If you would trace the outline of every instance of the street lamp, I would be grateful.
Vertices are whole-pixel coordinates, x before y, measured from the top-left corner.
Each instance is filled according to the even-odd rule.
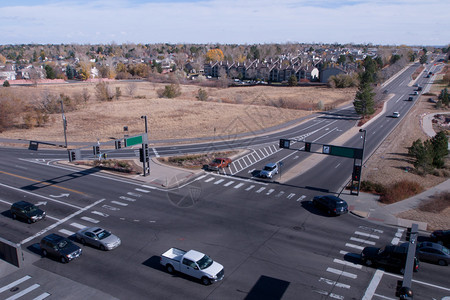
[[[360,129],[359,132],[363,132],[364,133],[363,138],[362,156],[361,161],[361,165],[363,165],[364,161],[364,151],[366,139],[366,130],[364,129]]]
[[[150,164],[149,160],[147,163],[148,151],[148,132],[147,117],[148,116],[145,115],[141,116],[141,119],[144,119],[145,123],[145,135],[142,146],[143,156],[143,176],[146,176],[147,174],[146,170],[148,169],[148,174],[150,174]]]
[[[147,117],[148,116],[145,115],[141,116],[141,119],[144,119],[145,123],[145,133],[148,133],[147,118]]]

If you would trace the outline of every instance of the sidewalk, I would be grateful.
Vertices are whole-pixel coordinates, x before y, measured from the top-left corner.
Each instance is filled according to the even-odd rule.
[[[359,195],[350,195],[350,191],[346,190],[339,196],[348,203],[350,212],[355,215],[373,221],[395,226],[406,227],[410,227],[412,223],[416,223],[419,225],[419,229],[425,231],[427,230],[427,223],[398,218],[395,216],[401,213],[418,207],[421,203],[429,199],[434,195],[446,191],[450,191],[450,178],[436,186],[410,198],[388,205],[383,205],[378,201],[379,196],[367,193],[359,193]]]

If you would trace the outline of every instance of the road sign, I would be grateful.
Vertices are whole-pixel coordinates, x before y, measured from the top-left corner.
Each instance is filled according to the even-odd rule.
[[[132,146],[134,145],[141,144],[143,143],[143,139],[142,135],[138,135],[140,136],[136,136],[128,138],[125,139],[125,143],[126,147]]]
[[[356,148],[345,147],[328,145],[323,145],[322,153],[336,156],[345,157],[349,158],[362,159],[362,149]]]

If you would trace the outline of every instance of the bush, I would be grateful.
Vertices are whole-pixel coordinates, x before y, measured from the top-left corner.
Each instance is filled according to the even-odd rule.
[[[95,86],[96,93],[98,100],[103,101],[110,101],[113,99],[114,95],[114,94],[111,90],[108,84],[104,82],[100,82]]]
[[[161,98],[175,98],[181,95],[181,90],[179,85],[177,84],[173,84],[169,85],[166,85],[164,89],[159,89],[157,92],[158,96]]]
[[[10,85],[9,81],[7,80],[6,79],[3,83],[3,87],[9,87]]]
[[[450,207],[450,192],[443,192],[436,195],[433,195],[430,200],[428,200],[425,202],[419,205],[418,209],[425,212],[437,213],[441,212],[449,207]]]
[[[384,193],[380,197],[380,202],[385,204],[389,204],[397,202],[415,195],[423,191],[423,187],[418,183],[406,180],[403,180],[392,184],[386,187]]]
[[[385,188],[382,184],[369,181],[362,181],[360,187],[361,191],[372,193],[382,194],[385,192]]]
[[[209,96],[208,97],[208,93],[204,90],[200,88],[198,91],[197,99],[201,101],[207,101]]]

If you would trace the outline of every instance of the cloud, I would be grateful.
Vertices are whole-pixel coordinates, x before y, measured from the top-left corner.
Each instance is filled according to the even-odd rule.
[[[0,44],[16,43],[108,43],[113,41],[117,43],[130,42],[155,43],[159,42],[212,43],[270,43],[299,42],[401,44],[447,44],[449,39],[448,30],[450,22],[446,14],[450,9],[450,4],[445,1],[431,0],[426,2],[415,0],[408,1],[404,0],[346,0],[334,1],[252,0],[245,1],[237,0],[174,0],[170,1],[118,0],[77,1],[43,0],[38,4],[34,1],[18,1],[0,5],[1,31]]]

